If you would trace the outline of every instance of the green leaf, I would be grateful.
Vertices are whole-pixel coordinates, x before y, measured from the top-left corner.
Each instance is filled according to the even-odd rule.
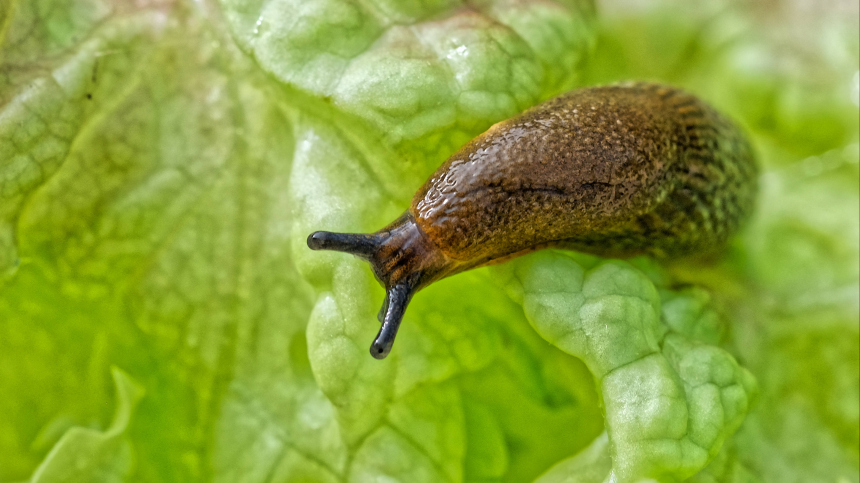
[[[34,473],[31,482],[36,483],[60,481],[73,482],[81,481],[102,482],[114,482],[125,481],[132,472],[133,465],[131,444],[127,437],[127,431],[136,406],[144,391],[132,381],[127,374],[116,368],[112,368],[112,374],[117,393],[117,408],[110,426],[103,432],[85,428],[75,427],[67,430]]]
[[[684,326],[679,333],[661,322],[660,295],[652,282],[632,266],[618,261],[602,262],[588,268],[564,253],[544,252],[510,263],[499,272],[507,272],[509,292],[521,303],[530,322],[541,336],[566,352],[583,360],[597,380],[604,405],[611,463],[599,477],[621,482],[638,481],[644,478],[673,481],[691,477],[704,468],[719,451],[725,439],[737,429],[749,409],[756,390],[753,377],[722,349],[697,341],[689,336],[698,330]],[[663,320],[670,323],[677,318],[677,306],[685,304],[677,296]],[[567,470],[583,465],[579,456],[562,464]],[[564,480],[564,471],[554,470],[558,477]],[[545,475],[546,482],[554,478]]]
[[[589,0],[373,1],[222,0],[214,2],[116,2],[112,0],[14,0],[0,3],[0,394],[0,481],[412,481],[637,481],[860,481],[858,306],[860,239],[856,105],[849,89],[857,71],[857,27],[825,9],[799,15],[790,5],[763,13],[752,6],[658,2],[620,8],[605,3],[599,17]],[[749,126],[765,170],[758,213],[720,261],[609,260],[549,251],[444,280],[422,291],[410,305],[394,353],[382,363],[367,355],[383,294],[364,263],[346,255],[308,251],[304,238],[314,230],[373,231],[402,214],[417,187],[455,149],[494,123],[569,88],[624,78],[648,78],[684,85]]]

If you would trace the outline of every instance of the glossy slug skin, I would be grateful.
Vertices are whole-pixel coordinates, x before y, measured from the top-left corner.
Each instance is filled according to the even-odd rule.
[[[627,257],[644,253],[666,258],[718,250],[747,217],[755,201],[757,171],[750,144],[734,124],[696,97],[670,86],[636,83],[581,89],[562,95],[495,125],[453,154],[416,193],[408,210],[390,225],[371,235],[316,232],[308,237],[309,248],[350,252],[369,261],[378,280],[386,287],[387,295],[380,314],[381,328],[371,347],[372,356],[383,359],[389,352],[406,307],[413,294],[435,280],[476,267],[505,260],[544,247],[562,247],[606,256]]]

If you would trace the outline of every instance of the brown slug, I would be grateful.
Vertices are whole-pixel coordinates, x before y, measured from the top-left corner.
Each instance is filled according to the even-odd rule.
[[[497,123],[454,153],[416,193],[408,210],[388,226],[372,234],[353,234],[316,231],[307,238],[309,248],[348,252],[369,261],[377,279],[385,286],[387,293],[379,317],[381,328],[369,351],[379,360],[389,353],[406,307],[414,293],[432,282],[466,270],[506,260],[545,247],[562,247],[604,256],[627,257],[641,254],[668,257],[713,251],[725,243],[751,211],[755,199],[757,170],[749,143],[737,126],[699,99],[674,87],[648,83],[627,83],[572,91],[540,104],[511,119]]]

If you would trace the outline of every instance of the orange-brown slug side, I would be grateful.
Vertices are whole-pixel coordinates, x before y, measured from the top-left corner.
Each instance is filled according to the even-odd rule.
[[[387,294],[379,316],[382,326],[370,349],[374,358],[384,358],[389,352],[411,295],[434,281],[476,267],[502,261],[544,247],[562,247],[605,256],[626,257],[642,254],[669,257],[719,250],[750,213],[756,192],[757,170],[750,145],[738,127],[701,100],[678,89],[658,84],[631,83],[577,90],[555,98],[491,127],[452,155],[417,192],[408,210],[390,225],[373,234],[351,234],[317,231],[308,237],[309,248],[348,252],[368,260]]]

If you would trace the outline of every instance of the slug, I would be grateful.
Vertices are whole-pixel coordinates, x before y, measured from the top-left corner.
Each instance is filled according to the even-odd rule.
[[[643,254],[669,258],[714,251],[722,246],[750,213],[756,193],[757,169],[750,144],[737,126],[698,98],[674,87],[649,83],[629,83],[574,90],[538,105],[509,120],[499,122],[455,152],[416,193],[408,210],[385,228],[369,235],[315,231],[306,240],[312,250],[334,250],[353,254],[368,261],[387,293],[378,317],[382,326],[369,351],[377,359],[387,357],[412,294],[435,281],[472,268],[498,263],[541,248],[560,247],[604,256],[625,257]]]

